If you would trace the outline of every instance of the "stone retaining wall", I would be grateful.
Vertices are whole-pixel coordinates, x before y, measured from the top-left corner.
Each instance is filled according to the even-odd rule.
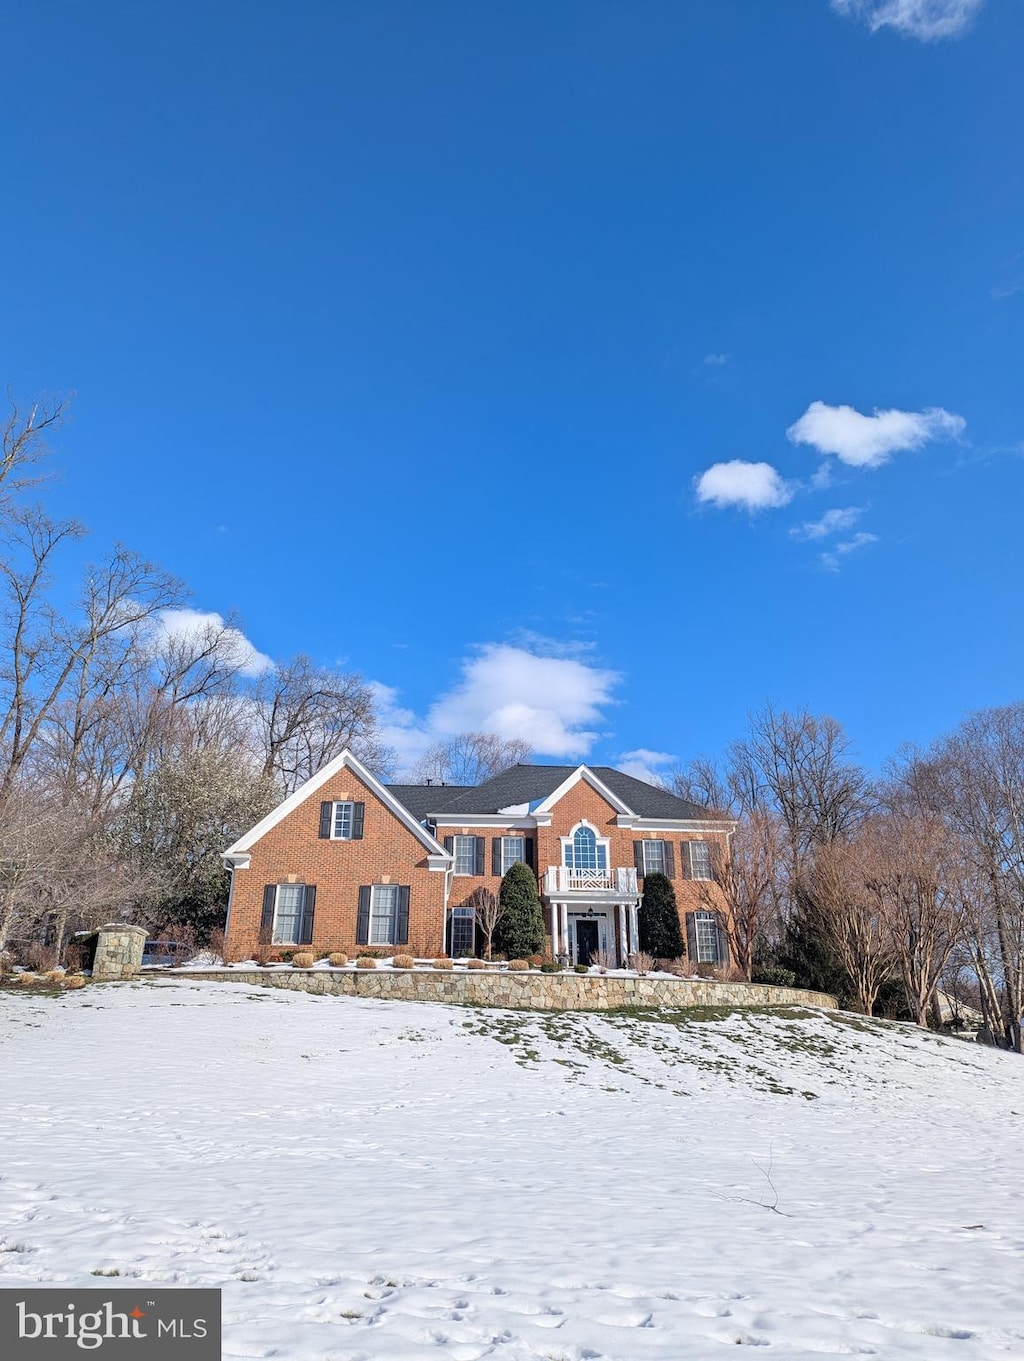
[[[341,970],[281,968],[190,971],[186,969],[160,970],[161,977],[233,982],[303,991],[319,994],[485,1006],[520,1009],[599,1011],[626,1007],[781,1006],[811,1006],[835,1009],[838,1003],[832,995],[800,989],[764,985],[664,978],[476,971],[464,973],[424,970]]]

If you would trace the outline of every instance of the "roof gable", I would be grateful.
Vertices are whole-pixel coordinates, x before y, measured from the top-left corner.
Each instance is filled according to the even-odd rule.
[[[268,832],[286,818],[343,769],[349,769],[380,801],[424,846],[430,854],[447,855],[443,847],[401,801],[397,798],[367,770],[349,750],[345,749],[290,795],[223,853],[224,858],[247,852]]]

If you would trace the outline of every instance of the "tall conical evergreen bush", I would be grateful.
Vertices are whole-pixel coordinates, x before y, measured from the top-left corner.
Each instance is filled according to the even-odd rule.
[[[656,958],[677,959],[684,953],[684,945],[674,890],[671,881],[663,873],[652,873],[645,876],[643,894],[639,910],[640,949]]]
[[[524,863],[520,862],[512,866],[503,877],[499,891],[499,901],[504,912],[495,930],[494,947],[510,959],[522,959],[542,951],[544,944],[544,925],[536,878],[532,869]]]

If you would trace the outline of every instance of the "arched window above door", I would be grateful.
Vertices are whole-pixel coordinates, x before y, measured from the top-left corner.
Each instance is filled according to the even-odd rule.
[[[574,830],[570,838],[563,839],[564,862],[567,867],[579,870],[605,870],[607,866],[607,841],[598,839],[593,828],[582,822]]]

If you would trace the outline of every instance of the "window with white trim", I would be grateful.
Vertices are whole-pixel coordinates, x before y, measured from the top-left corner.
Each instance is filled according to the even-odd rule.
[[[690,859],[691,877],[696,880],[712,880],[714,876],[712,863],[711,848],[707,841],[691,841],[689,845],[690,849]]]
[[[396,943],[399,889],[397,885],[388,885],[379,884],[371,886],[370,902],[369,945],[388,945]]]
[[[504,875],[515,863],[526,863],[526,844],[524,836],[502,836],[501,841],[501,874]]]
[[[477,844],[477,836],[455,836],[453,840],[454,870],[455,875],[472,875],[476,874]]]
[[[667,874],[665,842],[661,840],[646,840],[642,842],[643,852],[643,871],[644,875],[656,873]]]
[[[276,889],[274,919],[272,937],[272,944],[300,944],[300,934],[306,886],[302,884],[279,884]]]
[[[331,839],[341,839],[345,840],[352,839],[354,811],[354,802],[340,802],[336,801],[333,805],[333,814],[331,826]]]
[[[607,844],[598,840],[593,829],[584,824],[576,828],[571,839],[564,842],[564,858],[566,867],[580,870],[605,870],[607,866]]]
[[[716,914],[709,911],[699,911],[694,914],[694,925],[696,948],[696,963],[722,963],[719,924]]]

